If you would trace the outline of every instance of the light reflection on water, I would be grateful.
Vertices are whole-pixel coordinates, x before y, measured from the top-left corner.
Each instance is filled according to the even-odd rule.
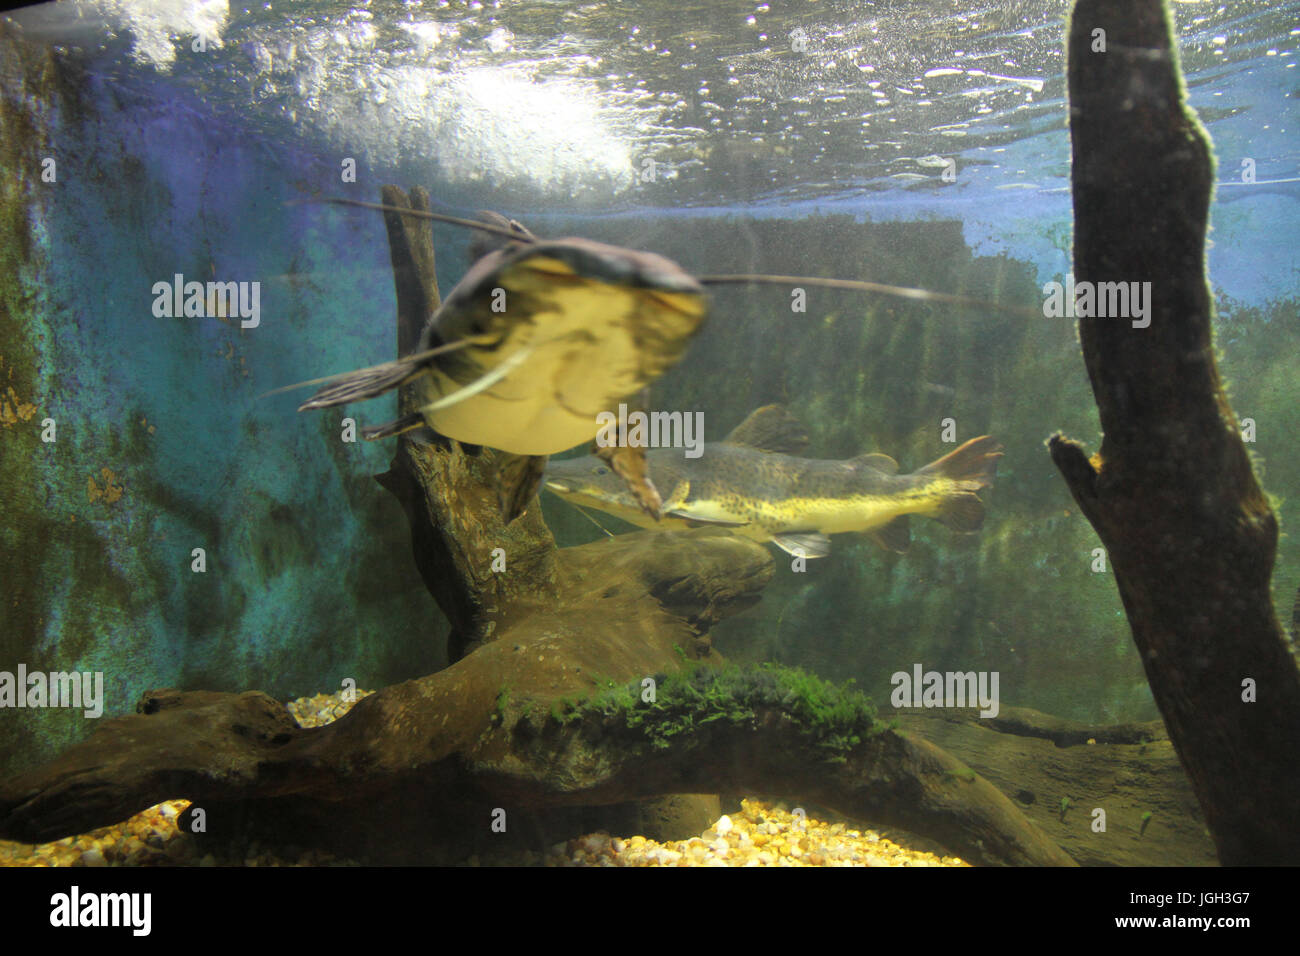
[[[851,191],[928,191],[944,188],[934,157],[954,159],[963,171],[961,189],[1060,188],[1069,174],[1064,110],[1063,43],[1068,0],[1026,0],[973,8],[950,2],[827,2],[795,5],[703,0],[636,4],[529,2],[498,4],[308,2],[249,4],[81,0],[72,5],[16,13],[28,32],[57,43],[121,85],[164,83],[190,93],[275,141],[301,136],[315,148],[359,156],[371,166],[468,190],[508,189],[535,202],[639,205],[736,203],[775,198],[813,198]],[[1267,104],[1250,84],[1276,92],[1296,83],[1294,17],[1265,2],[1174,4],[1183,59],[1195,102],[1211,125],[1250,112],[1281,112],[1273,123],[1251,122],[1250,141],[1263,179],[1294,174],[1294,149],[1284,135],[1295,96]]]

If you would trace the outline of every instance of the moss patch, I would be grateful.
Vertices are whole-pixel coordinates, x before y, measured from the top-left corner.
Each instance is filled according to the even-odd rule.
[[[753,726],[760,711],[776,710],[794,723],[811,748],[832,761],[843,761],[849,751],[867,737],[888,728],[876,719],[876,710],[869,698],[849,685],[835,685],[798,669],[767,664],[714,670],[702,666],[675,675],[656,675],[653,699],[641,682],[606,689],[582,700],[559,699],[551,704],[551,719],[562,724],[597,719],[658,749],[666,748],[717,721],[736,726]]]

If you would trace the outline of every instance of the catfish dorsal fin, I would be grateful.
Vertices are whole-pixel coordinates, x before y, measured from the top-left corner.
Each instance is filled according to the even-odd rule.
[[[498,232],[492,233],[481,230],[474,230],[470,245],[470,260],[475,261],[494,251],[505,248],[511,244],[511,240],[507,239]],[[536,237],[520,223],[493,211],[482,210],[477,213],[480,219],[499,230],[507,230],[518,234],[523,241],[536,241]]]
[[[783,406],[774,404],[758,408],[739,424],[723,441],[730,444],[744,446],[763,451],[797,455],[806,449],[809,443],[809,437],[802,423]]]
[[[891,475],[898,474],[899,470],[898,462],[888,455],[877,453],[868,453],[852,459],[852,464],[869,466],[883,473]]]

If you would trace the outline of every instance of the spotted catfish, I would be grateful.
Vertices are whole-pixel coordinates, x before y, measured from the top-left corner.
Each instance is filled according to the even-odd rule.
[[[648,465],[664,500],[664,517],[659,526],[723,525],[759,541],[772,541],[789,553],[813,559],[830,553],[830,535],[851,532],[865,533],[884,548],[903,552],[910,542],[909,515],[926,515],[959,532],[976,532],[982,525],[986,508],[978,494],[992,485],[1002,447],[990,436],[974,438],[938,460],[910,474],[900,474],[898,464],[890,456],[875,453],[841,461],[796,457],[808,444],[807,434],[797,420],[778,405],[757,409],[723,441],[707,444],[701,457],[688,460],[676,449],[651,449]],[[606,511],[642,527],[653,526],[617,476],[598,457],[588,457],[549,463],[544,486],[569,502]]]

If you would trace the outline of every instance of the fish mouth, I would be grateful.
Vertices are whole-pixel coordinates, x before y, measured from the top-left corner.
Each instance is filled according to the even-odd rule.
[[[564,479],[554,478],[546,478],[544,481],[546,488],[554,492],[571,492],[575,490],[571,483]]]

